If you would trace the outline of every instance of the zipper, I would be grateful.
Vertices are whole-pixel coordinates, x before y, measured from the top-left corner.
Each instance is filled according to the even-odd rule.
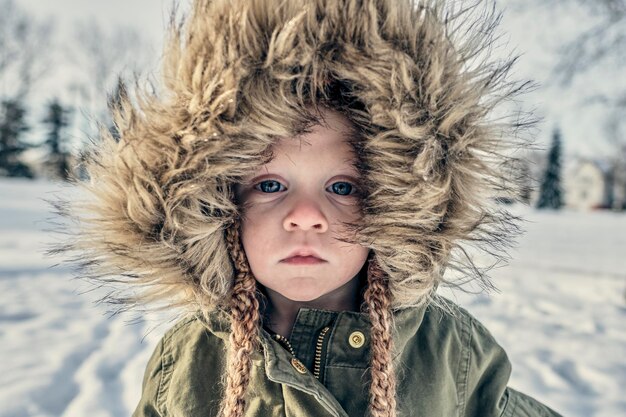
[[[324,327],[320,333],[317,340],[314,359],[314,369],[313,374],[318,380],[320,377],[321,364],[322,352],[324,341],[325,336],[331,328],[329,327]]]
[[[331,327],[324,327],[321,331],[318,337],[316,344],[314,359],[314,365],[313,374],[317,380],[320,378],[321,366],[322,355],[324,344],[325,336],[329,331]],[[288,339],[283,336],[278,334],[274,334],[274,338],[289,350],[289,351],[294,358],[296,357],[294,350],[291,344]]]
[[[284,346],[288,349],[292,356],[295,357],[295,353],[292,346],[287,338],[286,338],[279,334],[274,334],[274,338]]]

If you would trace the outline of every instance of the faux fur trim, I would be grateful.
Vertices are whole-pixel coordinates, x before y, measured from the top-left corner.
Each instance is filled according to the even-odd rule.
[[[344,113],[358,127],[359,140],[354,143],[368,196],[363,201],[363,220],[348,226],[357,233],[354,241],[371,249],[383,270],[389,275],[394,308],[417,306],[429,300],[447,268],[463,281],[476,279],[484,286],[490,284],[485,269],[479,267],[467,250],[473,246],[502,261],[518,230],[515,217],[494,201],[497,196],[518,199],[521,179],[514,175],[517,160],[512,152],[525,144],[519,130],[532,124],[506,105],[530,84],[508,80],[513,59],[495,60],[490,55],[499,16],[491,3],[391,0],[196,0],[188,17],[173,18],[165,52],[161,92],[143,89],[131,100],[123,88],[113,112],[119,139],[105,131],[84,164],[90,180],[77,182],[86,191],[85,198],[56,204],[77,226],[73,239],[60,249],[81,267],[79,275],[117,286],[107,299],[124,307],[156,301],[208,311],[224,304],[231,290],[233,271],[223,233],[240,211],[233,201],[232,185],[266,160],[268,147],[279,138],[301,133],[312,121],[306,105],[330,105]]]

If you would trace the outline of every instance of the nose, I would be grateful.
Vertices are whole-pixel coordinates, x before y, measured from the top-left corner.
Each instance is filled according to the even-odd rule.
[[[311,229],[321,233],[326,232],[328,228],[328,221],[326,217],[322,212],[317,204],[309,200],[299,200],[293,207],[284,220],[283,222],[284,230],[291,231],[300,229],[306,231]]]

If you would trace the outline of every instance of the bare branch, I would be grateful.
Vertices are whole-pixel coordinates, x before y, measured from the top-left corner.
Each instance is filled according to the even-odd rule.
[[[24,11],[16,6],[12,0],[0,0],[0,28],[0,80],[2,88],[1,96],[14,98],[26,96],[29,92],[48,70],[49,64],[51,36],[53,28],[51,21],[41,22],[36,21]]]
[[[84,103],[89,109],[90,117],[94,117],[101,122],[108,123],[107,100],[107,94],[115,88],[119,77],[125,78],[146,68],[151,56],[152,50],[148,42],[133,28],[118,26],[107,27],[106,31],[96,20],[78,23],[75,35],[75,43],[76,47],[66,50],[67,60],[79,68],[82,75],[81,80],[76,80],[73,84],[72,88],[80,92]]]
[[[619,17],[614,16],[596,25],[580,35],[573,41],[564,46],[561,51],[563,57],[554,71],[564,86],[571,83],[575,76],[596,66],[601,65],[612,59],[617,61],[618,65],[623,62],[626,55],[626,14]]]

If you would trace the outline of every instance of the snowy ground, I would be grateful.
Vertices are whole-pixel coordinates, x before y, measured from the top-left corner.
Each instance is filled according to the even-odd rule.
[[[541,400],[568,417],[607,417],[626,416],[626,400],[622,392],[626,383],[626,250],[626,215],[605,212],[587,213],[538,213],[524,208],[529,223],[509,266],[491,272],[500,292],[488,296],[445,292],[466,307],[486,325],[507,351],[513,364],[511,385]],[[49,215],[46,203],[39,198],[49,198],[57,187],[46,183],[0,180],[0,291],[3,295],[0,310],[0,355],[3,370],[0,374],[0,417],[51,416],[76,417],[129,417],[139,398],[141,380],[148,357],[167,325],[155,326],[162,317],[131,323],[132,315],[106,316],[104,306],[93,304],[100,294],[96,291],[82,293],[89,287],[71,278],[69,272],[61,267],[50,268],[56,261],[40,254],[52,239],[44,221]]]

